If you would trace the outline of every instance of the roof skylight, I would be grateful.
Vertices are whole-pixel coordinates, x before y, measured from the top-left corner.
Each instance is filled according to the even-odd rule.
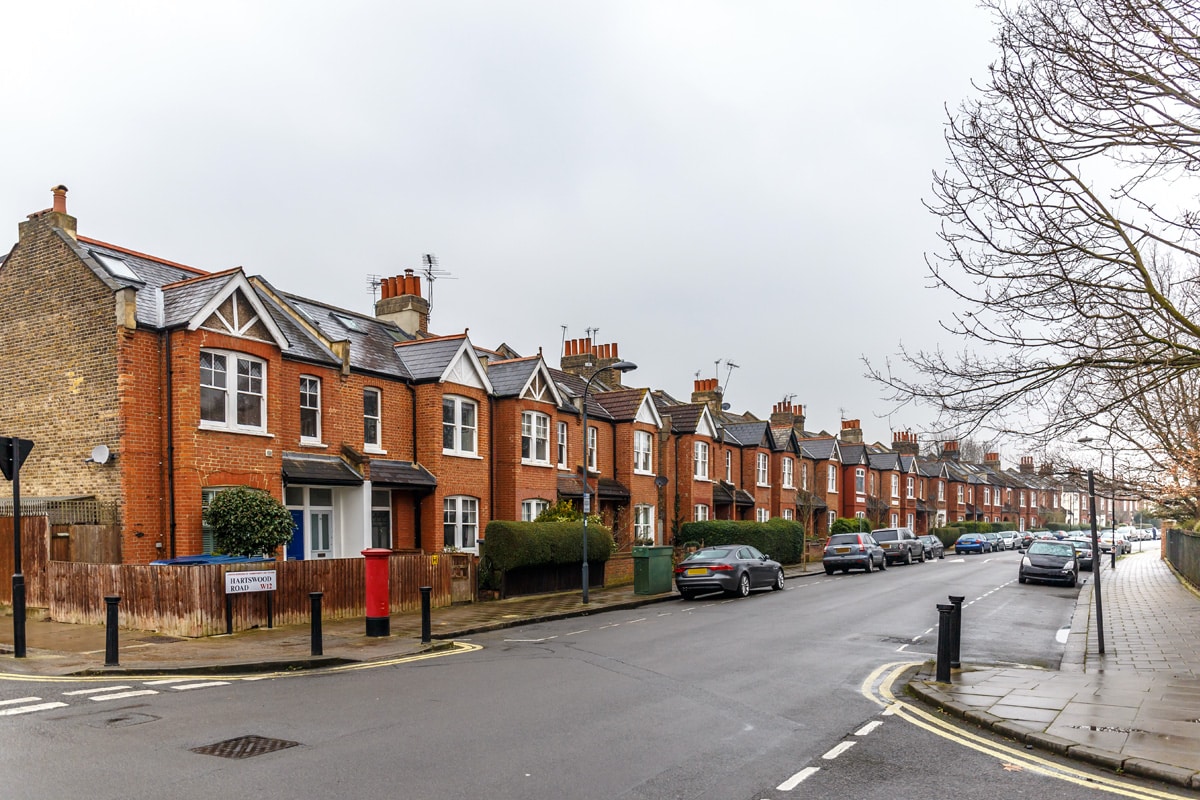
[[[102,267],[115,277],[131,280],[144,283],[144,282],[131,268],[126,262],[119,258],[94,251],[90,253]]]

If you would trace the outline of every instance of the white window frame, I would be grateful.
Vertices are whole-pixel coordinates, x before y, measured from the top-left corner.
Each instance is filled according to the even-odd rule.
[[[478,457],[478,448],[479,404],[470,398],[454,395],[443,395],[443,454],[453,456]],[[469,407],[473,412],[473,424],[465,424],[463,411]],[[465,433],[469,431],[471,440],[468,446],[464,446]],[[450,442],[447,446],[447,433],[450,433]],[[450,412],[448,420],[446,411]]]
[[[789,508],[784,508],[782,512],[783,519],[791,521],[793,518],[793,510]]]
[[[568,455],[569,451],[568,434],[568,426],[566,422],[559,421],[557,424],[557,450],[558,460],[557,464],[560,469],[568,469]]]
[[[443,549],[474,553],[478,551],[479,498],[465,495],[455,495],[444,498],[443,507]]]
[[[709,477],[708,458],[709,460],[709,447],[706,442],[696,441],[693,444],[693,477],[695,480],[708,481]]]
[[[961,505],[964,503],[964,488],[962,484],[957,484],[957,503]]]
[[[392,549],[392,491],[388,489],[373,488],[370,493],[371,503],[371,546]],[[386,513],[387,544],[378,544],[376,538],[376,527],[377,515],[381,518]],[[386,498],[384,504],[379,501]]]
[[[728,482],[732,482],[732,450],[725,450],[725,470],[726,476],[725,480]]]
[[[322,440],[321,383],[320,379],[311,375],[300,375],[300,444],[320,444]],[[304,418],[307,411],[313,417],[315,425],[315,435],[307,436],[303,433],[304,427]]]
[[[539,498],[535,498],[522,501],[521,509],[522,521],[531,522],[536,521],[537,517],[550,506],[550,501]]]
[[[890,515],[890,527],[898,527],[899,519],[899,514],[893,511]]]
[[[205,348],[200,351],[199,372],[201,428],[234,432],[264,434],[267,430],[267,408],[268,364],[262,359],[237,352]],[[223,418],[219,420],[203,418],[205,411],[203,398],[206,391],[220,393],[223,397]],[[242,398],[257,398],[258,424],[247,424],[239,422],[239,409]],[[205,382],[205,372],[210,374],[209,382]],[[243,365],[247,371],[243,375]],[[204,364],[207,357],[209,364]]]
[[[550,466],[550,418],[544,414],[532,411],[522,411],[521,460],[523,464],[545,466]]]
[[[757,453],[756,462],[756,485],[763,487],[770,486],[769,479],[769,456],[765,453]]]
[[[827,492],[832,493],[837,493],[838,489],[837,482],[838,470],[836,465],[832,463],[827,465]]]
[[[654,474],[653,465],[653,437],[650,432],[636,429],[633,433],[633,448],[634,462],[633,469],[635,474],[650,475]]]
[[[705,504],[694,504],[693,519],[695,521],[705,521],[709,520],[709,506]]]
[[[794,488],[794,460],[789,456],[782,457],[781,472],[781,480],[783,488],[790,489]]]
[[[654,519],[654,506],[647,504],[636,504],[634,508],[634,536],[635,544],[655,544]]]
[[[591,472],[598,472],[598,428],[595,426],[589,426],[587,432],[587,438],[588,442],[587,449],[587,469]]]
[[[865,494],[866,488],[866,470],[863,468],[856,468],[855,475],[855,490],[856,494]]]
[[[1018,491],[1019,503],[1019,507],[1023,509],[1026,505],[1026,494],[1024,490]]]
[[[383,453],[382,444],[382,395],[380,389],[373,387],[364,387],[363,396],[364,444],[365,452]],[[373,397],[375,405],[374,414],[370,413],[368,406],[368,397]],[[372,423],[374,427],[374,438],[369,436]]]
[[[984,493],[983,500],[983,504],[985,507],[991,505],[991,492],[990,487],[986,486],[983,489]]]
[[[837,518],[837,514],[836,510],[827,510],[827,532],[831,530]]]
[[[808,463],[802,460],[800,464],[801,484],[801,489],[808,490],[809,486],[808,471]]]
[[[915,522],[914,514],[908,513],[906,516],[906,527],[911,529],[915,529],[914,520]]]
[[[891,487],[891,496],[894,498],[899,498],[899,475],[893,473],[890,475],[891,481],[890,480]]]
[[[765,508],[756,508],[756,522],[763,523],[769,521],[770,517],[769,510]]]
[[[945,501],[945,485],[943,481],[939,480],[937,483],[937,501]]]
[[[914,499],[915,478],[909,475],[906,479],[906,499]]]

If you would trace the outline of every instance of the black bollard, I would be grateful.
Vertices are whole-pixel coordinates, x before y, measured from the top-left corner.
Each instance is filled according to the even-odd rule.
[[[949,596],[949,600],[954,607],[951,634],[950,664],[952,668],[961,668],[960,657],[961,629],[962,606],[965,596]]]
[[[118,639],[118,605],[120,601],[120,596],[105,596],[106,610],[106,632],[105,667],[112,667],[119,666]]]
[[[419,588],[421,595],[421,643],[431,643],[431,624],[430,613],[431,595],[432,587],[425,586]]]
[[[939,612],[939,626],[936,668],[936,681],[943,683],[951,682],[950,646],[952,619],[954,606],[950,604],[938,604],[937,608]]]
[[[316,656],[323,655],[322,627],[321,612],[321,603],[324,592],[309,592],[311,608],[311,655]]]

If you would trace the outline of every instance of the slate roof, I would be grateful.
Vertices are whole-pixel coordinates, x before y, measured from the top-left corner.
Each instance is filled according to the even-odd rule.
[[[496,397],[515,397],[519,395],[540,362],[538,357],[490,362],[488,365],[487,373]]]
[[[341,459],[334,456],[321,456],[290,452],[284,452],[282,458],[282,474],[285,482],[324,485],[359,485],[363,483],[363,478]]]
[[[583,392],[586,384],[585,380],[576,375],[552,368],[548,368],[550,373],[565,401],[579,397]],[[592,387],[588,393],[587,414],[592,418],[608,420],[612,420],[610,413],[596,401],[596,394],[610,388],[599,378],[592,382]],[[574,403],[566,402],[562,409],[579,412]]]
[[[415,381],[427,381],[439,379],[445,371],[462,345],[466,334],[457,334],[451,336],[417,340],[395,345],[395,351]]]
[[[722,480],[712,484],[714,504],[725,505],[736,503],[737,506],[753,506],[755,502],[754,497],[743,489],[736,489],[728,482]]]
[[[872,469],[896,471],[900,468],[899,454],[892,452],[881,453],[877,452],[868,452],[867,456],[868,466]]]
[[[414,489],[430,491],[437,486],[437,478],[424,467],[409,461],[372,459],[369,463],[370,474],[373,486],[379,486]]]
[[[826,438],[822,439],[805,439],[801,441],[801,451],[804,456],[818,460],[830,460],[836,452],[836,440],[832,438]]]
[[[654,399],[660,415],[670,415],[672,432],[680,434],[695,433],[705,408],[704,404],[690,404],[662,405],[658,403],[659,398],[655,395]]]
[[[162,286],[208,274],[206,272],[154,259],[145,255],[133,253],[99,241],[80,236],[78,241],[71,240],[72,245],[87,264],[111,285],[132,287],[136,289],[137,321],[139,326],[157,329],[164,326],[158,312]],[[141,281],[135,282],[113,275],[90,256],[94,253],[117,259],[125,263]]]
[[[589,482],[595,490],[595,494],[602,499],[610,498],[623,499],[629,499],[630,495],[629,489],[615,479],[602,477],[598,479],[590,477]],[[582,485],[579,476],[573,474],[559,472],[557,478],[557,489],[559,497],[582,497]]]
[[[648,390],[643,388],[615,390],[601,393],[589,393],[589,397],[594,396],[598,404],[606,410],[614,420],[627,421],[635,418]]]
[[[732,434],[736,439],[738,443],[748,446],[760,445],[765,442],[770,446],[770,440],[767,436],[769,424],[765,421],[757,421],[753,422],[746,422],[728,423],[724,425],[725,430]]]
[[[791,426],[778,426],[769,428],[772,439],[774,450],[778,451],[787,450],[793,437],[793,430]]]
[[[842,458],[842,463],[847,464],[859,463],[866,460],[865,455],[867,450],[865,445],[856,443],[848,444],[842,443],[839,445]]]
[[[407,379],[412,376],[396,353],[394,345],[398,341],[409,341],[412,337],[394,324],[375,317],[353,312],[296,295],[279,292],[280,297],[293,308],[297,314],[318,330],[329,342],[349,341],[351,367],[357,370]],[[348,321],[360,330],[351,329],[337,317]],[[302,329],[299,324],[292,322],[292,328]],[[326,349],[314,340],[320,349]],[[305,331],[305,337],[311,338]]]

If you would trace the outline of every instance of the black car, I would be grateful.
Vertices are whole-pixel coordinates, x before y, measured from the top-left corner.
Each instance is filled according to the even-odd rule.
[[[1019,570],[1018,581],[1023,584],[1031,580],[1065,583],[1068,587],[1074,587],[1078,580],[1078,560],[1075,547],[1072,543],[1063,541],[1034,541],[1022,558]]]
[[[684,600],[690,600],[700,594],[721,591],[745,598],[753,588],[769,588],[781,591],[784,587],[784,572],[780,563],[771,559],[752,546],[734,544],[706,547],[696,551],[680,562],[674,571],[676,586]]]
[[[877,568],[881,570],[886,569],[887,561],[884,551],[869,533],[842,533],[833,535],[828,539],[823,557],[823,565],[826,575],[832,575],[838,568],[844,573],[852,569],[862,569],[868,573]]]
[[[936,536],[931,534],[926,534],[918,537],[922,543],[925,549],[925,558],[930,559],[934,558],[941,559],[945,557],[945,547],[941,540]]]
[[[1075,548],[1077,556],[1078,566],[1080,570],[1093,570],[1094,559],[1091,540],[1080,538],[1070,538],[1063,540],[1072,544]]]

